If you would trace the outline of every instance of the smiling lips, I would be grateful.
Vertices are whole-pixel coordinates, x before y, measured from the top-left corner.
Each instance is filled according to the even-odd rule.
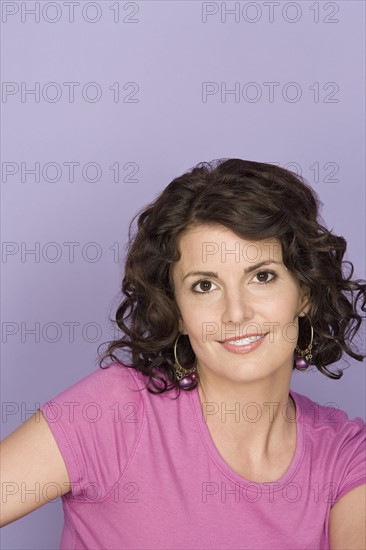
[[[265,336],[266,334],[262,335],[254,334],[250,335],[250,334],[243,337],[234,337],[228,338],[222,341],[219,342],[221,343],[225,343],[229,342],[234,344],[235,345],[245,345]]]
[[[220,343],[224,348],[230,352],[235,353],[247,353],[256,349],[259,347],[268,333],[262,335],[251,335],[241,338],[230,338],[225,340]]]

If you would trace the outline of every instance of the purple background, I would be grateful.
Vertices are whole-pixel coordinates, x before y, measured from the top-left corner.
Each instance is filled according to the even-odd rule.
[[[235,2],[222,2],[176,1],[120,2],[120,21],[114,22],[113,1],[96,2],[101,19],[91,24],[97,10],[81,0],[72,23],[64,2],[54,2],[42,13],[46,2],[40,2],[40,21],[21,12],[21,2],[2,2],[2,81],[32,88],[39,81],[41,92],[39,103],[29,94],[23,102],[20,92],[2,96],[2,242],[2,406],[14,406],[14,414],[2,417],[2,438],[12,431],[44,402],[97,368],[97,345],[113,337],[108,321],[118,301],[128,224],[134,214],[157,196],[173,178],[200,162],[229,156],[279,164],[293,168],[295,162],[324,204],[322,215],[327,226],[348,240],[347,257],[355,264],[355,277],[363,277],[365,238],[363,210],[365,206],[364,2],[279,2],[271,22],[269,8],[262,2],[237,2],[239,13],[225,16],[224,8],[233,9]],[[347,357],[350,366],[340,381],[333,381],[316,372],[294,373],[291,388],[322,404],[334,403],[352,416],[365,417],[365,366]],[[63,520],[60,498],[1,530],[3,549],[58,549]],[[51,182],[41,176],[39,183],[29,174],[21,182],[21,162],[29,168],[39,161],[41,169],[50,161],[63,168],[60,181]],[[231,90],[237,81],[241,96],[215,94],[202,98],[202,82],[216,83],[211,89]],[[103,92],[98,102],[84,100],[80,90],[88,82],[97,82]],[[86,181],[96,175],[92,168],[83,179],[81,166],[97,162],[103,172],[99,181]],[[33,255],[21,256],[22,241],[29,250],[39,243],[41,254],[38,263]],[[40,342],[22,330],[21,322],[29,329],[39,322],[41,331]],[[73,103],[68,101],[66,82],[79,82]],[[59,101],[51,102],[56,90],[43,86],[56,81],[63,91]],[[74,262],[70,262],[65,242],[78,242]],[[65,162],[81,163],[70,182]],[[119,81],[120,102],[114,102],[110,86]],[[75,341],[71,343],[66,323],[76,322]],[[110,165],[120,163],[120,181],[114,181]],[[90,242],[97,243],[101,258],[93,263],[95,246],[80,250]],[[88,323],[98,323],[101,334],[91,328],[83,335],[81,329]],[[19,166],[18,173],[4,177],[9,163]],[[57,243],[61,257],[52,263],[57,248],[43,246],[50,242]],[[271,101],[267,82],[279,82]],[[285,87],[294,81],[302,96],[294,103],[295,87]],[[48,323],[58,323],[59,341],[51,343],[57,333]],[[122,87],[129,82],[137,83],[139,91],[132,97],[133,86]],[[133,181],[122,181],[137,166]],[[320,96],[316,102],[313,85],[318,82]],[[56,171],[50,167],[45,178],[54,178]],[[256,103],[252,101],[256,90],[263,93]],[[218,12],[203,18],[204,9]],[[25,2],[27,9],[35,8],[35,2]],[[10,326],[19,332],[6,336]],[[331,182],[332,165],[338,169]],[[116,259],[111,245],[120,250]],[[315,162],[319,167],[319,177],[315,177]],[[129,94],[134,102],[123,102]]]

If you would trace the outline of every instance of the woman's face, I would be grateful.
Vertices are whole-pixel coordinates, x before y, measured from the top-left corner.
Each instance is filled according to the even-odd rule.
[[[200,369],[214,371],[217,376],[237,381],[253,380],[272,375],[279,369],[292,371],[294,349],[297,341],[298,328],[297,315],[307,313],[307,294],[296,278],[283,264],[281,246],[278,240],[254,241],[244,240],[222,225],[202,225],[197,228],[191,229],[180,238],[181,259],[174,265],[173,274],[175,297],[180,313],[180,331],[188,335]],[[232,345],[230,350],[221,343],[224,339],[241,337],[252,339],[244,341],[241,347]],[[198,271],[211,273],[191,274]]]

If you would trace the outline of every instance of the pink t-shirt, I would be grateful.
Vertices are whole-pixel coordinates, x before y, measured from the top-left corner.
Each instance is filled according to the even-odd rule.
[[[154,395],[143,389],[146,378],[135,370],[112,363],[108,368],[96,370],[40,407],[60,448],[74,489],[62,497],[65,518],[60,549],[133,549],[144,550],[273,549],[306,550],[329,549],[328,528],[330,508],[345,493],[366,482],[365,421],[359,417],[351,420],[345,411],[323,406],[296,392],[289,391],[296,405],[297,445],[291,464],[283,476],[275,482],[259,483],[248,481],[231,469],[218,452],[205,421],[206,413],[217,413],[218,405],[212,404],[202,407],[197,389],[192,392],[182,392],[177,399],[175,390],[161,395]],[[270,408],[257,412],[253,406],[242,413],[249,421],[256,414],[269,414]]]

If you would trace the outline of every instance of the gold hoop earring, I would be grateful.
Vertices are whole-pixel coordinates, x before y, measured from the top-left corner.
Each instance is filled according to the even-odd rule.
[[[309,345],[302,351],[296,344],[295,351],[295,363],[296,369],[301,370],[306,370],[310,366],[312,358],[313,336],[314,334],[313,327],[309,317],[307,314],[305,314],[309,321],[310,325],[311,335],[311,339]]]
[[[173,366],[178,382],[179,387],[182,389],[189,389],[192,385],[196,383],[197,379],[196,364],[191,368],[186,370],[180,363],[177,357],[177,344],[179,337],[184,333],[179,333],[175,341],[174,348],[174,354],[175,362]]]

